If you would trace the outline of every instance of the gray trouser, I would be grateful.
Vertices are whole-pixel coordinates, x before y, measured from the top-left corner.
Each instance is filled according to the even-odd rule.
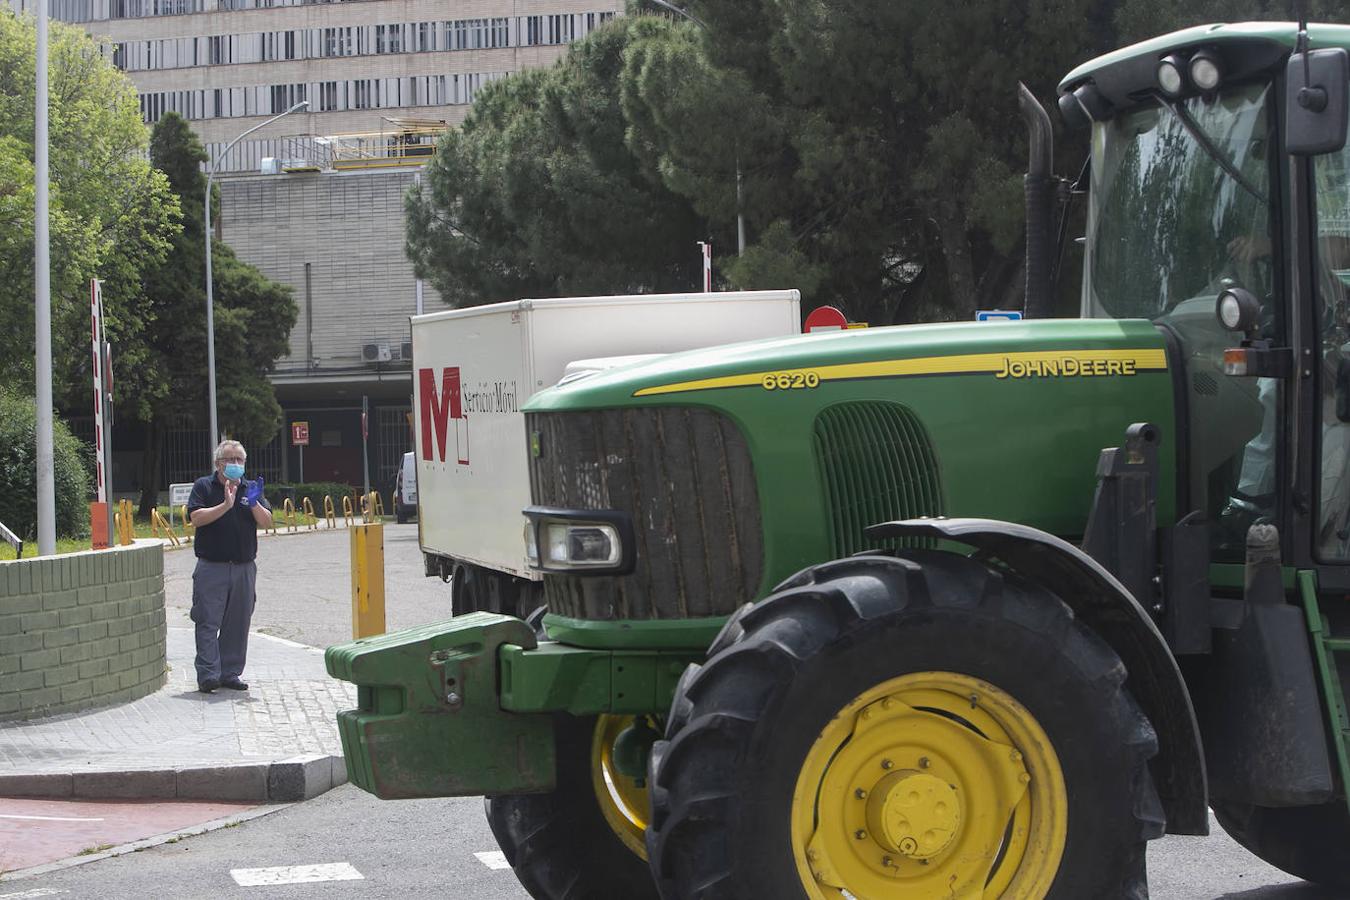
[[[195,662],[198,684],[209,680],[226,681],[238,678],[245,666],[249,628],[255,601],[256,562],[234,563],[214,562],[198,559],[193,576],[193,594],[191,618],[196,625],[195,632],[197,652]]]

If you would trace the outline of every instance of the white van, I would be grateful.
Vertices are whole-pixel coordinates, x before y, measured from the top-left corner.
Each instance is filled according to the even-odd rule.
[[[394,509],[396,521],[401,524],[409,521],[417,515],[417,486],[415,453],[408,452],[403,455],[396,478],[394,493]]]

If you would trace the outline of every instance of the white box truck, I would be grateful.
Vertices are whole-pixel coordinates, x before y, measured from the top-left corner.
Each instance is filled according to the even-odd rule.
[[[527,439],[522,406],[533,393],[556,384],[568,371],[607,368],[647,356],[761,338],[786,336],[800,332],[799,293],[794,290],[522,300],[412,317],[414,454],[416,458],[417,518],[426,574],[451,580],[454,613],[487,610],[525,616],[536,606],[539,575],[528,568],[525,558],[523,509],[530,504]]]

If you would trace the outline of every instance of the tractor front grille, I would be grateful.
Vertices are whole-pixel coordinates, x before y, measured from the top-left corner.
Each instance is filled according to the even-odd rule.
[[[531,447],[531,492],[534,505],[572,509],[610,509],[631,514],[637,539],[636,570],[626,576],[545,576],[545,600],[551,613],[583,619],[671,619],[729,614],[757,594],[763,571],[763,543],[758,494],[749,450],[737,425],[719,413],[701,408],[650,407],[629,409],[526,414]]]
[[[871,525],[898,519],[943,515],[943,496],[937,459],[922,423],[906,406],[891,402],[860,401],[836,404],[819,413],[814,426],[814,443],[829,512],[831,547],[836,558],[896,543],[893,538],[879,543],[865,538],[864,529]],[[906,539],[904,546],[925,546],[931,542],[924,539]]]

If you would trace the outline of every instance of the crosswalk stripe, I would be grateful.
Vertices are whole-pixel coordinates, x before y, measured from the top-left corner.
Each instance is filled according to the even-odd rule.
[[[474,855],[481,863],[491,869],[507,869],[511,867],[507,861],[502,851],[486,851],[484,852],[475,852]]]
[[[255,886],[289,884],[349,880],[363,880],[364,876],[349,863],[340,863],[237,869],[230,870],[230,874],[239,886]]]

